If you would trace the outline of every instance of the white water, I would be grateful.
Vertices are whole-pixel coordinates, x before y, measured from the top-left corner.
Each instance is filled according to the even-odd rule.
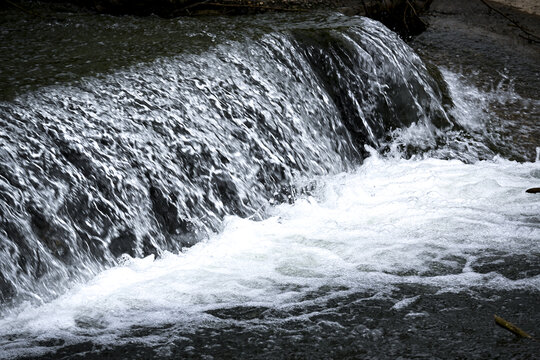
[[[267,208],[265,221],[227,217],[219,233],[179,254],[166,253],[162,258],[128,259],[125,264],[106,270],[87,283],[78,286],[51,302],[39,306],[23,305],[0,321],[0,352],[5,357],[27,354],[27,341],[60,338],[71,342],[92,341],[117,344],[134,339],[123,336],[131,326],[156,326],[172,323],[201,323],[212,319],[206,310],[238,306],[286,307],[302,303],[322,301],[341,292],[375,291],[382,297],[391,297],[395,285],[404,283],[432,285],[442,292],[459,292],[479,289],[527,289],[540,292],[540,276],[508,278],[497,271],[480,274],[472,265],[481,256],[536,254],[540,253],[540,202],[538,196],[525,193],[525,189],[540,185],[540,163],[516,163],[497,157],[489,161],[473,161],[481,144],[472,142],[453,144],[408,160],[401,158],[396,145],[389,156],[381,157],[375,151],[356,171],[318,178],[315,193],[290,205]],[[485,127],[488,102],[515,101],[515,93],[507,92],[490,96],[470,87],[464,88],[451,73],[445,72],[454,99],[456,116],[464,127],[479,131]],[[394,145],[420,143],[427,148],[434,145],[434,130],[427,124],[418,124],[396,132]],[[416,301],[417,296],[403,300],[395,299],[394,309],[402,309]],[[330,287],[333,291],[320,293],[320,298],[307,300],[306,296],[322,287]],[[430,158],[442,154],[463,158],[468,162]],[[35,347],[31,350],[36,354],[50,349]],[[135,339],[152,343],[152,336]],[[22,335],[14,341],[8,339],[10,335]]]
[[[131,325],[156,325],[174,322],[203,321],[206,316],[202,311],[214,308],[241,305],[285,306],[299,302],[303,295],[324,285],[333,287],[342,286],[354,291],[369,289],[389,293],[393,284],[406,283],[431,284],[443,291],[462,291],[474,287],[501,289],[528,288],[540,291],[540,276],[511,280],[496,272],[482,274],[474,272],[470,265],[478,256],[492,253],[525,254],[540,251],[539,200],[523,190],[540,183],[540,163],[513,163],[502,159],[466,164],[459,161],[384,159],[374,153],[356,172],[321,178],[316,194],[293,205],[282,205],[272,209],[270,218],[260,221],[229,217],[220,233],[180,254],[167,254],[161,259],[137,259],[103,272],[91,281],[38,308],[29,307],[1,321],[1,333],[25,333],[38,338],[68,338],[101,337],[103,341],[120,341],[116,337]],[[429,268],[433,264],[447,267],[447,272]],[[5,351],[20,344],[1,344]]]

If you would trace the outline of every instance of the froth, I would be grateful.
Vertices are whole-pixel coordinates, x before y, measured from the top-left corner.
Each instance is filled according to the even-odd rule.
[[[540,276],[532,276],[510,279],[497,271],[476,271],[474,264],[477,259],[493,254],[509,256],[539,251],[540,228],[538,216],[540,205],[535,197],[523,191],[537,180],[531,174],[538,170],[538,163],[518,163],[498,159],[468,165],[459,161],[384,159],[373,154],[357,172],[319,178],[316,192],[292,205],[284,204],[271,209],[266,220],[256,221],[228,216],[221,232],[179,254],[166,253],[161,259],[134,259],[126,264],[103,272],[88,283],[41,307],[23,309],[2,321],[2,332],[21,331],[37,334],[76,336],[83,333],[104,336],[134,324],[145,325],[206,317],[203,311],[214,308],[242,305],[282,306],[305,301],[305,294],[324,286],[339,287],[348,291],[367,289],[383,291],[398,283],[413,283],[434,286],[441,291],[460,291],[481,287],[506,289],[525,288],[540,290]]]

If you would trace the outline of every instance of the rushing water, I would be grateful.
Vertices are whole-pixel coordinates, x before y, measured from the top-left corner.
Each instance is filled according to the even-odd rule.
[[[445,357],[450,349],[458,356],[482,357],[498,354],[534,356],[535,344],[509,341],[492,327],[490,315],[497,312],[530,325],[539,320],[540,270],[540,202],[523,190],[540,184],[540,167],[535,142],[510,143],[502,136],[507,113],[522,114],[525,128],[538,135],[538,99],[519,96],[509,80],[482,91],[453,71],[426,64],[392,32],[372,20],[323,14],[248,17],[240,19],[140,19],[51,12],[37,22],[8,11],[3,14],[0,120],[0,285],[1,294],[0,357],[226,358]]]

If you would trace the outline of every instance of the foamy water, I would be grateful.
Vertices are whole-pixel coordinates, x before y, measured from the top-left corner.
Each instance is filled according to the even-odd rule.
[[[150,326],[173,322],[205,321],[205,310],[242,305],[281,307],[301,302],[306,294],[323,286],[340,287],[346,292],[372,290],[390,294],[393,285],[403,283],[427,284],[437,287],[442,292],[458,292],[476,288],[540,290],[540,276],[510,280],[498,272],[476,273],[471,266],[478,257],[493,254],[523,254],[540,251],[539,200],[524,190],[540,183],[540,163],[518,163],[499,159],[468,164],[459,161],[384,159],[374,153],[356,172],[320,178],[315,194],[292,205],[280,205],[270,210],[270,217],[262,221],[230,217],[226,219],[223,230],[180,254],[167,253],[160,259],[149,258],[128,260],[127,264],[104,271],[91,281],[40,307],[28,307],[2,320],[0,327],[2,333],[24,333],[31,338],[65,338],[77,341],[89,336],[104,342],[113,341],[132,325]],[[21,345],[3,343],[4,350]]]
[[[524,190],[540,185],[540,149],[534,162],[513,162],[504,158],[534,159],[529,145],[513,144],[502,135],[509,113],[519,122],[525,112],[533,113],[539,102],[518,96],[509,85],[483,91],[464,81],[461,75],[442,69],[451,103],[439,102],[418,56],[389,31],[365,19],[367,32],[357,37],[358,44],[371,39],[366,49],[378,49],[384,61],[351,42],[351,53],[367,64],[371,95],[356,109],[362,122],[372,110],[389,102],[388,91],[399,89],[400,81],[418,69],[414,86],[405,81],[401,90],[412,100],[390,106],[392,111],[413,104],[405,113],[410,119],[395,119],[378,139],[371,127],[383,130],[374,111],[373,124],[363,123],[374,149],[366,147],[371,156],[355,168],[356,157],[342,159],[343,153],[356,153],[356,142],[349,134],[342,138],[343,120],[353,121],[339,112],[307,62],[310,51],[301,56],[288,35],[269,35],[247,48],[241,42],[199,55],[188,56],[185,63],[166,60],[100,79],[88,78],[80,89],[61,86],[24,95],[18,100],[27,119],[43,124],[40,116],[53,119],[69,139],[54,145],[60,149],[76,143],[72,153],[58,154],[59,159],[70,158],[74,165],[64,164],[65,178],[83,180],[81,188],[89,190],[85,179],[100,175],[103,181],[66,214],[59,204],[48,220],[39,216],[45,207],[35,207],[27,220],[13,216],[29,234],[62,215],[67,218],[29,247],[15,245],[24,264],[26,249],[41,249],[60,270],[41,277],[41,266],[48,260],[35,255],[35,267],[21,265],[7,249],[3,253],[13,271],[5,272],[25,286],[26,303],[6,306],[0,324],[0,357],[37,356],[74,344],[66,356],[84,356],[84,342],[118,349],[131,342],[158,349],[169,346],[185,355],[197,353],[174,341],[208,324],[212,337],[222,324],[232,324],[252,330],[257,326],[288,330],[280,321],[302,316],[289,309],[302,308],[317,315],[331,313],[348,319],[349,311],[366,311],[366,318],[356,318],[345,327],[335,322],[346,333],[376,339],[389,325],[364,321],[381,315],[362,306],[339,309],[326,302],[351,295],[351,302],[374,298],[390,319],[429,316],[444,324],[435,328],[440,336],[448,336],[445,320],[428,305],[443,293],[439,310],[463,293],[483,306],[503,293],[526,294],[525,308],[540,291],[540,269],[536,264],[540,250],[540,197]],[[167,230],[170,221],[179,223],[187,213],[195,225],[205,216],[213,218],[208,238],[179,253],[161,253],[161,249],[181,249],[182,224]],[[167,245],[149,248],[160,257],[133,258],[123,254],[119,265],[100,272],[114,262],[115,254],[97,267],[91,267],[98,250],[116,241],[122,246],[116,250],[140,250],[146,242]],[[81,228],[91,230],[92,238],[78,242],[74,235],[64,248],[81,257],[62,258],[61,247],[54,236],[70,234],[66,223],[81,212]],[[281,189],[282,168],[290,185],[312,190],[292,204],[279,204],[266,197]],[[115,207],[90,206],[94,191],[107,205],[117,189],[117,213],[130,215],[115,230],[100,231]],[[90,129],[95,130],[97,152],[103,154],[95,164],[99,171],[79,174],[93,154],[81,155]],[[237,317],[220,317],[219,311],[239,312],[250,307],[276,311],[259,324]],[[43,204],[70,200],[77,188],[71,182],[43,196]],[[136,129],[133,133],[113,132],[125,147],[119,154],[112,137],[101,137],[103,128],[124,123]],[[357,97],[366,96],[345,67],[342,86],[356,107]],[[146,157],[147,169],[164,171],[142,177],[127,161]],[[310,329],[307,336],[318,346],[317,338],[337,333],[331,330]],[[409,346],[401,336],[410,329],[400,323],[392,340]],[[387,54],[404,55],[391,61],[397,68],[372,70],[389,61]],[[29,140],[23,132],[7,154],[22,154],[16,146]],[[265,331],[251,346],[257,351],[267,339]],[[171,123],[150,131],[145,121]],[[232,101],[237,108],[225,111],[220,98]],[[125,173],[127,193],[115,188]],[[82,278],[69,276],[71,268],[84,269]],[[233,332],[224,338],[242,343],[244,339]],[[334,39],[348,45],[352,33]],[[118,87],[125,89],[125,100],[117,100]],[[227,215],[222,223],[221,214],[252,214],[247,218]],[[76,103],[88,118],[69,108]],[[14,197],[9,204],[15,209],[22,200]],[[278,181],[267,189],[261,180]],[[154,237],[165,230],[171,239]],[[113,231],[136,229],[121,236]],[[57,99],[71,99],[59,108]],[[157,189],[164,177],[172,181]],[[411,309],[430,296],[427,304]],[[260,147],[253,158],[252,144]],[[104,166],[106,159],[119,168]],[[16,240],[33,240],[21,234]],[[85,251],[96,242],[96,251]],[[124,356],[138,357],[136,350]],[[31,199],[40,193],[26,192]],[[177,124],[187,127],[177,133]],[[34,164],[32,151],[27,163]],[[41,176],[49,183],[51,174]],[[143,99],[142,107],[132,105]],[[146,228],[158,225],[153,233]]]

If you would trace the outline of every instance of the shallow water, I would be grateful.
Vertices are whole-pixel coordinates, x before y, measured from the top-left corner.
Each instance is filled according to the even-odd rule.
[[[452,63],[431,71],[409,47],[382,26],[367,19],[318,14],[317,21],[300,17],[269,16],[219,20],[214,28],[209,20],[136,19],[62,14],[71,34],[65,41],[80,45],[85,32],[74,30],[102,23],[120,27],[119,39],[107,32],[98,33],[92,41],[118,41],[126,52],[87,52],[90,64],[73,62],[76,72],[59,79],[57,64],[34,57],[40,73],[26,78],[16,69],[10,78],[0,75],[5,90],[2,94],[2,228],[2,319],[0,323],[0,353],[4,358],[179,358],[437,358],[535,357],[537,344],[517,339],[492,325],[494,312],[534,333],[540,312],[540,201],[523,190],[540,183],[540,167],[535,140],[516,144],[505,141],[506,126],[522,121],[524,131],[539,132],[536,119],[539,100],[530,94],[518,94],[509,79],[492,78],[496,85],[486,88],[461,76]],[[24,35],[3,45],[22,52]],[[72,44],[58,66],[72,63],[71,54],[80,54]],[[40,29],[58,29],[59,23],[40,22],[32,25]],[[48,53],[56,48],[40,41],[37,47]],[[11,26],[27,29],[13,17]],[[163,37],[173,29],[183,36]],[[156,45],[149,40],[157,38],[167,42]],[[177,51],[171,45],[190,44]]]

